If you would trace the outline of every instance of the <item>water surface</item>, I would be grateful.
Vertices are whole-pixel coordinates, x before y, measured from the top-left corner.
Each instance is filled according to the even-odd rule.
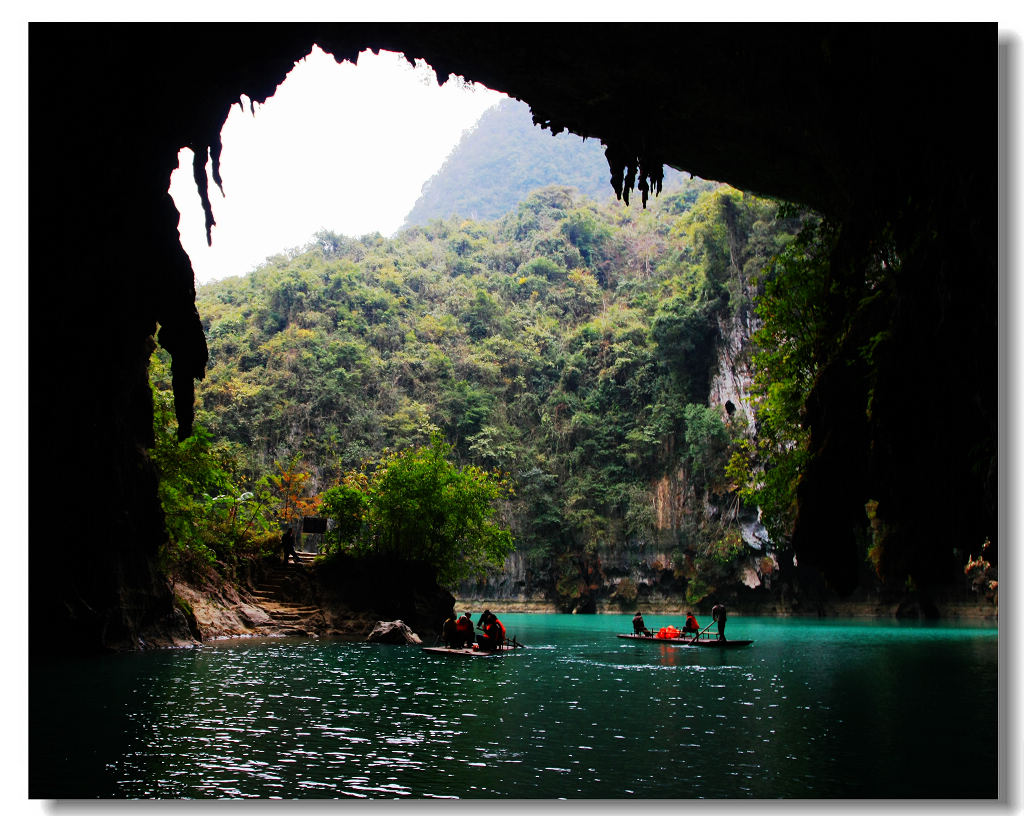
[[[195,649],[79,660],[54,660],[30,676],[30,796],[37,798],[760,798],[994,798],[997,794],[997,631],[991,626],[730,617],[727,635],[756,641],[749,648],[720,651],[621,640],[614,636],[631,628],[630,616],[506,615],[495,612],[526,647],[504,658],[438,658],[413,647],[303,640],[238,640]],[[649,615],[649,627],[682,621]]]

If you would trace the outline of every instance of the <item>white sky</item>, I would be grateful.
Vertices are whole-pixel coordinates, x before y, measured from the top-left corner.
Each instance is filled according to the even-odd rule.
[[[172,173],[170,191],[180,213],[179,233],[199,283],[247,273],[277,252],[305,245],[320,228],[352,236],[375,232],[393,235],[418,198],[423,184],[438,170],[465,130],[475,125],[483,111],[505,97],[501,93],[452,79],[439,86],[432,70],[420,62],[415,69],[398,53],[363,51],[356,65],[338,62],[317,47],[290,72],[272,98],[250,112],[249,101],[232,107],[222,132],[221,174],[224,196],[210,178],[210,198],[216,223],[212,231],[212,247],[207,245],[204,217],[192,175],[192,152],[184,148],[179,155],[179,169]]]

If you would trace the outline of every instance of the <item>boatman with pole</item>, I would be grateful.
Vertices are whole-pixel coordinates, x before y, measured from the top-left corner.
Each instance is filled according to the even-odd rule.
[[[712,610],[713,621],[718,621],[718,640],[722,641],[726,640],[725,633],[724,635],[727,616],[726,608],[724,604],[716,604]]]

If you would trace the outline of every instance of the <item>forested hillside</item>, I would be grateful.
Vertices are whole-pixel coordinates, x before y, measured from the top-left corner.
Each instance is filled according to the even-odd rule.
[[[561,608],[590,610],[607,601],[629,604],[648,593],[683,591],[695,603],[715,589],[773,570],[771,554],[746,540],[741,526],[757,510],[740,506],[737,482],[726,479],[726,465],[749,435],[749,416],[735,403],[709,405],[709,392],[728,325],[753,325],[752,278],[796,235],[801,219],[781,216],[775,203],[693,179],[644,210],[614,202],[602,206],[566,187],[544,187],[499,221],[436,220],[387,240],[377,235],[354,239],[326,233],[298,254],[276,257],[250,275],[205,285],[197,296],[210,347],[209,373],[198,389],[197,428],[227,443],[223,454],[233,456],[239,484],[255,484],[269,475],[304,474],[295,496],[313,513],[319,496],[368,460],[444,437],[458,463],[504,474],[512,491],[501,512],[516,541],[504,590],[549,599]]]
[[[534,125],[529,107],[519,101],[508,99],[483,114],[475,128],[465,134],[438,172],[425,183],[420,197],[406,218],[404,227],[423,225],[433,219],[457,216],[479,220],[493,220],[511,213],[533,190],[552,184],[569,186],[598,201],[604,201],[613,195],[609,182],[610,173],[603,146],[597,140],[584,140],[571,133],[554,134]],[[665,167],[665,187],[668,191],[681,182],[682,174]]]

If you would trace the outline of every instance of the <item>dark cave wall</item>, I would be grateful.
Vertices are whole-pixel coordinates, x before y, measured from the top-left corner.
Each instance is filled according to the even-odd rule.
[[[544,25],[339,24],[295,25],[30,25],[29,34],[30,643],[38,644],[70,629],[83,648],[130,648],[177,637],[183,630],[154,559],[164,532],[147,455],[151,414],[146,365],[154,336],[172,352],[182,432],[189,430],[193,378],[202,376],[207,352],[195,308],[191,268],[177,241],[177,215],[166,189],[181,146],[217,156],[221,123],[241,94],[263,102],[315,42],[341,60],[368,46],[425,58],[443,78],[454,72],[527,101],[540,123],[604,141],[611,159],[613,182],[656,186],[662,163],[747,189],[808,204],[841,221],[851,249],[835,263],[844,274],[864,274],[857,258],[885,233],[896,238],[906,264],[883,314],[863,314],[851,335],[892,331],[890,352],[877,372],[851,370],[840,358],[825,368],[807,415],[818,455],[813,477],[805,481],[795,544],[803,565],[819,565],[837,588],[850,584],[850,541],[835,541],[835,518],[863,524],[863,501],[877,498],[898,557],[920,565],[952,534],[968,549],[995,535],[996,390],[995,25],[920,26]]]

